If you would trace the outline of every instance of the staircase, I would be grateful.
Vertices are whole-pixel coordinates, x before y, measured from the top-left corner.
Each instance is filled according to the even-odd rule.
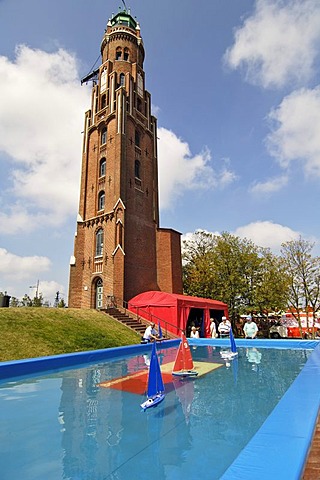
[[[150,323],[150,322],[139,317],[138,318],[125,309],[121,310],[118,308],[113,306],[102,310],[101,311],[107,314],[118,321],[125,325],[129,328],[133,330],[137,333],[142,337],[144,333],[146,328]],[[171,338],[176,338],[178,337],[168,332],[166,336],[163,331],[163,340]]]
[[[144,333],[147,326],[147,322],[143,322],[140,318],[138,319],[135,318],[129,314],[127,310],[126,311],[122,311],[118,308],[114,307],[110,307],[108,308],[103,310],[104,312],[113,318],[125,325],[129,328],[133,330],[141,336],[143,336]]]

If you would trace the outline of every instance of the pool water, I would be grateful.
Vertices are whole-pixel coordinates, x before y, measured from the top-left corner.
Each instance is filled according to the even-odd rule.
[[[94,480],[195,479],[219,479],[260,427],[301,370],[312,351],[300,349],[238,348],[238,359],[231,361],[222,360],[220,353],[221,348],[209,345],[191,347],[194,361],[205,364],[213,364],[215,368],[192,380],[170,380],[171,376],[166,377],[166,397],[161,404],[144,412],[139,407],[144,398],[145,382],[150,349],[143,355],[136,355],[58,372],[0,384],[0,463],[2,480],[60,480]],[[174,359],[176,348],[157,348],[162,368]]]

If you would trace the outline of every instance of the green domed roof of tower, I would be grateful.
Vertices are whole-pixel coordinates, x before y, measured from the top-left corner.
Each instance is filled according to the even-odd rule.
[[[135,30],[137,27],[137,21],[131,16],[130,11],[130,10],[123,9],[118,12],[118,13],[111,17],[110,22],[112,27],[116,26],[117,25],[122,25],[126,26]]]

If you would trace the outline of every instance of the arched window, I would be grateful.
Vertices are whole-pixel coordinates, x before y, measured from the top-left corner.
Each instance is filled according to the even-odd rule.
[[[129,50],[130,49],[126,48],[124,50],[124,60],[127,61],[129,60]]]
[[[140,169],[141,165],[139,160],[135,160],[135,178],[141,179],[140,174]]]
[[[103,229],[101,228],[97,230],[96,235],[96,240],[95,247],[96,245],[95,252],[95,256],[102,256],[103,254]]]
[[[140,134],[138,130],[136,130],[135,133],[135,145],[139,147],[140,147]]]
[[[99,211],[104,209],[105,203],[105,193],[104,191],[100,191],[98,197],[98,209]]]
[[[102,177],[106,175],[106,158],[103,157],[100,161],[99,172],[99,177]]]
[[[107,140],[107,128],[103,128],[101,132],[101,145],[102,145],[106,144]]]
[[[105,94],[101,96],[101,109],[105,108],[106,106],[106,94]]]
[[[125,76],[122,72],[120,75],[120,86],[124,86],[125,84]]]
[[[121,221],[118,221],[116,225],[116,230],[117,244],[121,246],[122,248],[123,230],[123,226]]]
[[[116,60],[121,60],[122,52],[122,50],[119,46],[116,50]]]

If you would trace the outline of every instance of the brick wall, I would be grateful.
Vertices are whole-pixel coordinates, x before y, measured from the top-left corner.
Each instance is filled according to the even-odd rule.
[[[161,291],[180,294],[183,292],[182,281],[181,243],[181,234],[175,230],[159,228],[157,232],[157,262],[158,284]]]

